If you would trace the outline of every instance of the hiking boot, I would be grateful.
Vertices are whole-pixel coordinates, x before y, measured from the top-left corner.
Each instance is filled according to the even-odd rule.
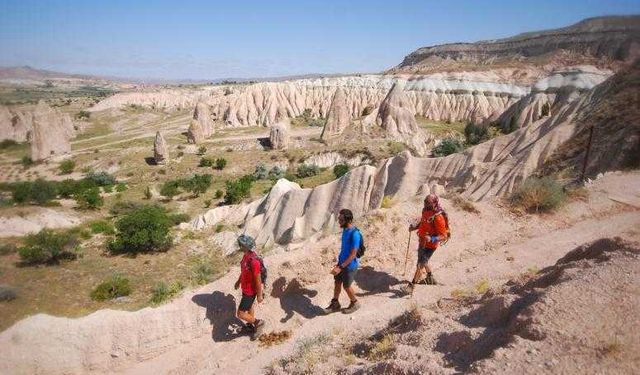
[[[435,279],[431,273],[429,273],[425,279],[426,284],[429,285],[437,285],[437,283]]]
[[[249,323],[246,324],[241,327],[241,332],[246,333],[251,333],[255,332],[255,328],[253,324]]]
[[[256,319],[254,323],[254,331],[253,331],[251,339],[254,340],[258,338],[262,333],[264,328],[265,323],[264,320],[262,320]]]
[[[351,302],[348,307],[342,310],[342,313],[347,314],[353,313],[354,312],[360,308],[360,305],[358,301],[357,300],[355,301],[351,301]]]
[[[326,315],[334,312],[340,311],[341,307],[341,306],[338,300],[332,299],[330,304],[327,308],[323,309]]]
[[[408,294],[412,295],[414,290],[414,284],[411,282],[408,283],[408,284],[402,287],[403,292],[404,292]]]

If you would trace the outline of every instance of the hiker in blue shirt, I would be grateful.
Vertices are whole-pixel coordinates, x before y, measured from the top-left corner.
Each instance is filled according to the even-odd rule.
[[[357,228],[353,226],[353,213],[348,209],[343,209],[339,211],[338,220],[341,228],[343,229],[342,234],[341,249],[338,258],[338,262],[331,272],[334,277],[334,295],[329,306],[325,309],[325,313],[330,313],[340,311],[341,306],[339,302],[339,296],[343,288],[350,300],[350,305],[341,311],[347,315],[357,310],[361,306],[356,298],[354,290],[352,286],[359,264],[357,253],[362,240],[361,234]]]

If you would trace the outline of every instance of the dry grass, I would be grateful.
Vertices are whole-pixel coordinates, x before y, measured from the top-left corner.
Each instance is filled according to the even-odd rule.
[[[381,208],[387,209],[393,207],[394,203],[393,198],[390,196],[384,196],[384,197],[381,204]]]
[[[281,344],[287,341],[291,336],[291,332],[292,331],[288,330],[281,331],[271,332],[270,333],[261,335],[258,340],[261,347],[268,347]]]
[[[396,346],[392,335],[386,335],[374,345],[368,354],[368,359],[372,361],[379,361],[386,360],[392,358],[396,351]]]
[[[479,214],[480,212],[475,206],[472,202],[456,193],[451,193],[443,197],[450,200],[454,207],[458,208],[470,213]]]
[[[490,284],[488,280],[484,279],[483,279],[477,283],[475,287],[476,292],[479,294],[483,294],[487,292],[490,288]]]

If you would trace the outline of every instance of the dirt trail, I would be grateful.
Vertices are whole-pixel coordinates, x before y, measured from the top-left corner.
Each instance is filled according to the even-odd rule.
[[[339,336],[350,335],[357,337],[369,335],[384,326],[388,321],[417,304],[420,308],[429,309],[440,299],[449,297],[454,289],[473,290],[478,282],[486,279],[493,287],[532,269],[541,269],[551,265],[576,246],[605,237],[617,236],[640,242],[640,216],[638,210],[619,205],[605,197],[611,192],[594,187],[589,204],[578,202],[563,209],[560,215],[537,218],[500,218],[510,215],[488,204],[480,206],[482,212],[480,222],[487,226],[491,223],[492,231],[478,230],[478,221],[470,222],[468,214],[452,210],[453,221],[458,227],[452,243],[439,250],[433,260],[435,275],[443,285],[418,288],[412,298],[401,296],[398,283],[402,280],[403,244],[394,254],[375,245],[388,227],[370,241],[372,248],[364,260],[358,287],[362,293],[371,294],[360,298],[363,308],[352,315],[334,314],[328,316],[316,315],[316,310],[327,304],[331,297],[332,279],[324,273],[329,265],[302,251],[281,254],[269,257],[270,269],[279,269],[272,280],[283,277],[302,280],[304,290],[311,291],[312,296],[290,295],[296,300],[290,308],[297,313],[285,323],[280,322],[287,316],[280,300],[270,297],[258,310],[259,315],[267,319],[269,325],[266,331],[292,329],[293,337],[285,344],[267,349],[260,347],[246,337],[239,337],[229,340],[206,336],[157,358],[126,369],[125,373],[164,371],[175,373],[263,373],[265,366],[282,357],[292,353],[300,342],[324,334]],[[228,295],[238,294],[229,288],[238,270],[233,270],[228,276],[199,292],[194,298],[218,291]],[[338,243],[330,236],[318,241],[314,249],[330,248],[329,253],[335,253]],[[624,194],[639,194],[633,188],[618,185],[614,188]],[[411,210],[411,204],[391,209],[407,215]],[[293,272],[282,270],[283,263],[303,268]],[[589,212],[576,218],[572,212],[581,212],[585,210]],[[317,267],[301,265],[315,262],[322,265]],[[413,267],[415,256],[411,256],[409,270]],[[304,284],[304,278],[318,281]]]
[[[421,196],[361,217],[357,224],[364,232],[369,246],[356,280],[362,308],[351,315],[340,314],[322,315],[319,310],[330,301],[333,281],[328,274],[339,246],[337,233],[319,234],[304,243],[290,246],[290,251],[279,250],[265,258],[269,269],[268,298],[257,309],[258,316],[267,320],[266,332],[290,330],[292,337],[283,344],[265,348],[234,332],[238,322],[233,318],[239,295],[232,287],[239,270],[236,266],[226,276],[198,290],[190,291],[165,306],[128,313],[101,311],[80,319],[53,318],[42,315],[23,320],[0,335],[0,343],[14,342],[10,355],[0,361],[0,369],[13,369],[10,373],[52,372],[57,373],[148,373],[195,374],[228,373],[259,374],[276,361],[293,353],[304,343],[323,337],[360,340],[385,327],[389,321],[415,306],[429,316],[438,317],[437,301],[449,298],[456,289],[473,293],[480,281],[486,280],[492,288],[530,270],[548,267],[577,246],[605,237],[620,237],[640,244],[640,209],[613,201],[609,196],[636,197],[640,195],[640,172],[627,174],[609,174],[590,185],[588,200],[571,202],[555,214],[523,217],[511,213],[494,202],[476,202],[480,215],[456,209],[447,199],[443,202],[454,226],[454,236],[446,246],[438,250],[431,261],[440,286],[419,286],[411,298],[400,292],[401,282],[410,276],[402,276],[407,237],[406,226],[408,218],[419,215]],[[49,350],[53,342],[73,348],[76,341],[94,335],[86,330],[102,332],[92,348],[79,347],[69,351],[66,360],[52,365]],[[444,367],[444,354],[435,354],[441,373],[454,373],[456,369]],[[133,324],[98,326],[94,323],[116,319],[129,321]],[[37,339],[26,334],[41,325],[46,332]],[[415,262],[413,245],[407,275],[412,273]],[[26,363],[23,356],[27,353],[34,357]],[[29,349],[18,343],[29,340]],[[432,328],[446,330],[448,325]],[[343,294],[342,303],[348,302]]]

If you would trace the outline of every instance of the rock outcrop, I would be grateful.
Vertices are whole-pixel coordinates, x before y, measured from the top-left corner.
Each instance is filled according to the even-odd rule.
[[[113,95],[104,99],[92,107],[87,110],[94,112],[110,109],[118,109],[133,105],[151,108],[169,110],[178,110],[194,108],[198,102],[214,97],[224,95],[224,88],[219,86],[213,86],[196,89],[188,88],[154,89],[149,91],[123,92]]]
[[[290,139],[289,132],[289,128],[288,123],[282,122],[271,127],[269,141],[270,139],[271,148],[277,150],[282,149],[286,149],[289,145]]]
[[[207,104],[203,102],[198,102],[194,110],[193,119],[199,123],[203,134],[204,138],[210,138],[214,133],[214,125],[211,116],[209,108]]]
[[[200,122],[196,120],[192,119],[189,127],[187,133],[187,139],[189,143],[196,144],[203,142],[205,138],[203,129]]]
[[[338,87],[335,92],[332,99],[331,105],[327,114],[327,119],[321,135],[321,139],[325,140],[334,136],[341,134],[344,129],[348,126],[351,120],[351,112],[349,109],[345,91],[342,87]]]
[[[279,182],[278,187],[261,200],[238,208],[235,216],[244,218],[238,224],[244,224],[247,232],[257,236],[259,244],[278,243],[282,244],[306,238],[332,225],[335,220],[333,215],[338,207],[350,207],[356,215],[379,208],[385,196],[391,196],[395,199],[408,199],[426,186],[440,185],[447,190],[455,189],[471,200],[478,200],[508,195],[524,180],[542,167],[558,149],[573,137],[578,122],[586,113],[597,117],[597,107],[607,95],[613,95],[624,86],[618,85],[607,91],[600,90],[609,80],[591,90],[583,92],[566,89],[573,93],[556,99],[551,113],[509,134],[498,137],[468,149],[463,152],[439,158],[424,158],[414,157],[408,152],[387,160],[378,168],[367,166],[357,167],[340,179],[311,189],[301,189],[298,185]],[[638,89],[637,82],[632,80],[625,88],[630,93]],[[638,115],[638,106],[628,109]],[[196,219],[192,224],[203,221]]]
[[[420,48],[404,58],[402,63],[389,72],[394,73],[429,74],[436,72],[469,71],[504,69],[509,72],[510,78],[518,80],[522,83],[532,82],[543,77],[549,70],[569,64],[587,64],[605,67],[614,67],[633,62],[640,54],[640,16],[615,16],[586,19],[568,27],[550,30],[524,33],[510,38],[472,43],[454,43]]]
[[[48,106],[44,101],[40,101],[37,105],[32,114],[32,129],[30,133],[31,155],[32,160],[36,161],[46,159],[52,156],[62,155],[71,151],[70,140],[75,134],[75,130],[72,122],[69,116],[58,111]]]
[[[156,164],[166,164],[169,160],[169,154],[167,145],[165,140],[160,131],[156,133],[154,144],[154,159]]]

